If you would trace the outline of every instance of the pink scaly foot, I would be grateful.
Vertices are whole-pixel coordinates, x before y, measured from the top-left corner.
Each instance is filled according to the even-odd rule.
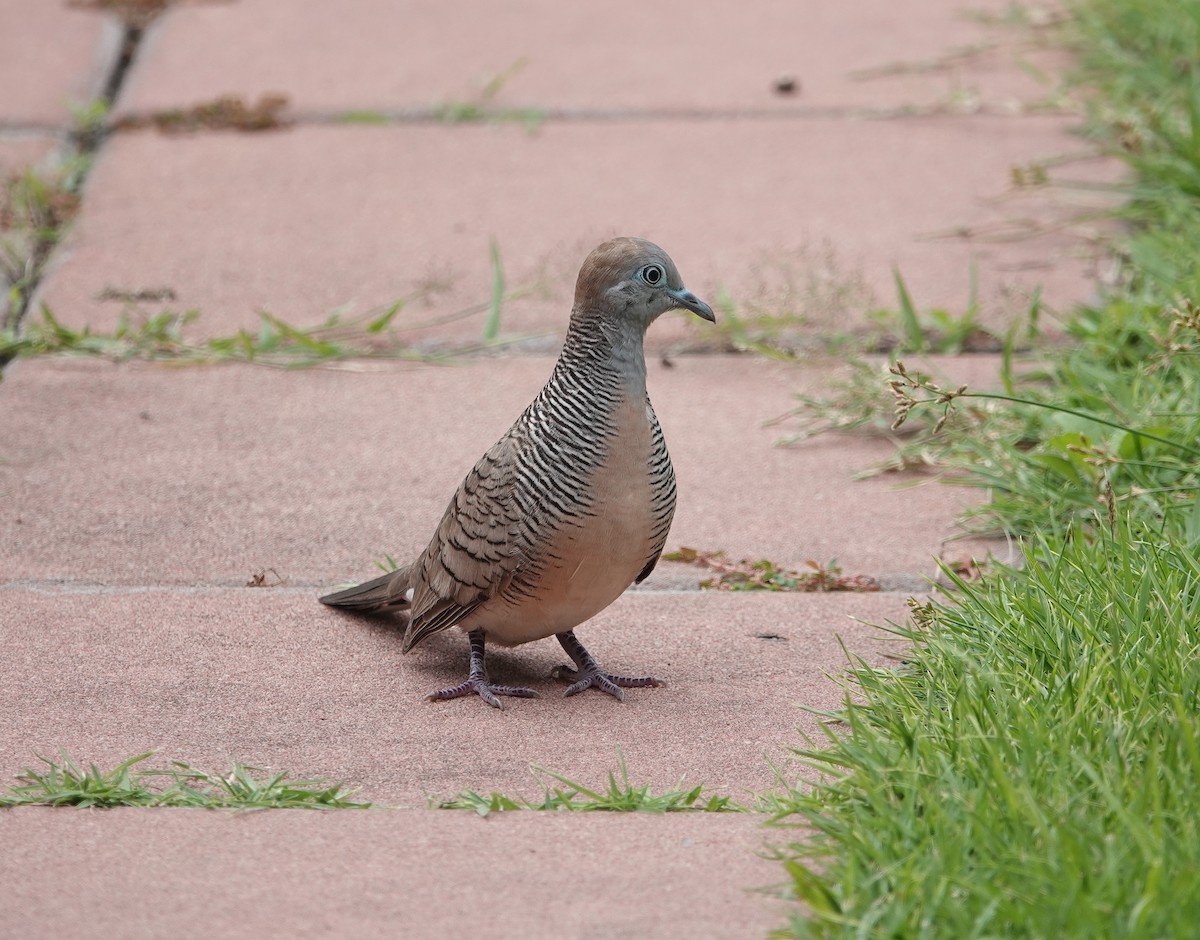
[[[565,679],[573,683],[564,691],[564,697],[572,696],[590,687],[594,687],[614,697],[620,701],[624,701],[624,688],[656,687],[663,686],[663,682],[653,677],[626,677],[609,674],[603,671],[572,631],[555,634],[563,648],[575,664],[575,668],[564,666],[557,667],[552,674],[554,678]]]
[[[443,701],[473,694],[477,694],[488,704],[498,709],[503,709],[503,705],[498,696],[531,698],[540,696],[536,691],[528,688],[492,685],[488,678],[485,665],[485,638],[483,629],[475,629],[468,634],[470,642],[469,676],[461,685],[428,693],[425,698],[429,701]]]

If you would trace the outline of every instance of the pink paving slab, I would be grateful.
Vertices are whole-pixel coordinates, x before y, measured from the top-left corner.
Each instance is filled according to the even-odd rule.
[[[493,284],[489,243],[498,245],[511,294],[500,325],[505,336],[562,331],[580,261],[595,244],[616,234],[639,234],[661,244],[674,258],[689,287],[701,296],[797,317],[817,331],[852,330],[873,306],[897,306],[892,267],[900,269],[918,306],[965,311],[973,258],[984,322],[1001,325],[1026,310],[1032,291],[1041,286],[1045,302],[1061,309],[1093,297],[1096,220],[1072,221],[1113,196],[1069,188],[1012,189],[1012,168],[1081,149],[1056,117],[883,120],[555,123],[532,132],[520,126],[305,127],[250,136],[224,132],[181,138],[148,131],[118,135],[106,145],[87,187],[82,211],[39,297],[67,325],[112,330],[124,306],[101,296],[170,289],[173,309],[198,309],[197,332],[223,336],[257,324],[261,308],[297,325],[313,325],[336,308],[358,314],[413,297],[395,324],[414,327],[414,342],[478,343]],[[1112,163],[1083,162],[1050,170],[1053,177],[1112,179]],[[817,284],[816,295],[779,293],[788,283]],[[652,331],[652,342],[662,344],[681,335],[679,326]],[[428,322],[473,307],[476,315],[431,327]],[[833,307],[819,299],[830,294],[849,298]]]
[[[397,3],[379,0],[307,5],[301,16],[288,0],[185,4],[169,10],[149,33],[120,104],[122,111],[182,107],[222,95],[286,94],[300,111],[431,108],[452,102],[486,100],[494,106],[595,111],[649,110],[746,111],[915,106],[979,99],[998,107],[1041,100],[1054,90],[1053,79],[1038,80],[1025,65],[1031,60],[1046,68],[1036,32],[986,28],[983,19],[1007,15],[1010,4],[997,0],[964,4],[959,0],[899,4],[885,0],[830,3],[819,0],[775,0],[753,3],[615,0],[601,6],[530,0],[478,4],[465,0],[436,3]],[[795,79],[795,92],[781,96],[774,87],[786,75]]]
[[[60,0],[0,0],[0,125],[36,125],[66,128],[71,125],[71,105],[86,103],[98,95],[119,53],[120,30],[114,18],[73,8]]]
[[[848,669],[847,650],[879,668],[904,652],[898,641],[866,623],[902,622],[907,614],[904,594],[635,593],[627,595],[577,632],[602,665],[615,672],[652,674],[668,683],[661,688],[629,690],[624,703],[593,690],[563,699],[564,684],[549,675],[566,657],[552,639],[489,654],[489,673],[498,681],[532,686],[541,698],[508,700],[502,712],[473,697],[438,703],[424,702],[426,692],[459,682],[466,674],[467,642],[458,630],[439,634],[408,655],[401,655],[401,633],[389,619],[357,619],[320,607],[311,592],[290,588],[74,590],[5,588],[0,616],[7,650],[0,668],[0,704],[8,719],[0,728],[0,781],[64,750],[78,760],[108,766],[150,749],[216,771],[232,758],[249,765],[341,779],[371,801],[414,807],[470,789],[540,799],[547,780],[531,773],[530,764],[541,765],[590,786],[604,784],[623,754],[634,784],[706,786],[741,799],[776,785],[776,765],[790,782],[810,773],[789,760],[788,747],[803,746],[802,732],[819,736],[819,718],[801,709],[835,710],[847,694],[834,678]]]
[[[277,371],[259,367],[178,367],[61,360],[24,361],[10,367],[0,388],[0,487],[7,495],[0,518],[0,568],[3,578],[134,585],[239,585],[270,568],[293,583],[323,587],[369,575],[386,552],[402,562],[425,547],[451,493],[480,455],[503,433],[546,380],[551,359],[486,359],[456,366],[383,365],[362,370]],[[908,583],[935,572],[933,557],[969,551],[945,540],[958,534],[955,517],[981,494],[914,476],[853,479],[891,452],[886,441],[856,435],[826,436],[789,449],[775,446],[783,430],[762,425],[792,407],[796,391],[820,392],[839,374],[837,366],[781,366],[752,357],[697,357],[678,360],[673,369],[651,362],[649,385],[676,467],[681,497],[668,547],[682,545],[790,564],[837,559],[847,572]],[[989,381],[995,364],[975,357],[941,363],[949,385]]]
[[[200,810],[106,811],[35,809],[0,814],[6,849],[0,861],[7,902],[0,908],[0,933],[28,937],[100,934],[152,940],[166,936],[287,937],[428,938],[485,933],[495,937],[666,938],[738,938],[763,935],[786,922],[787,908],[756,889],[783,881],[782,868],[761,856],[765,839],[782,835],[761,830],[758,818],[710,815],[522,814],[480,819],[471,814],[439,812],[335,812],[211,813]]]

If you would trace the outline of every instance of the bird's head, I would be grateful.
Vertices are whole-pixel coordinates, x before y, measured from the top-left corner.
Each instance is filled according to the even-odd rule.
[[[585,260],[578,276],[575,295],[575,310],[577,314],[625,323],[643,330],[661,314],[672,309],[686,309],[711,322],[716,322],[712,308],[686,289],[672,260],[661,248],[642,238],[621,237],[601,243]]]

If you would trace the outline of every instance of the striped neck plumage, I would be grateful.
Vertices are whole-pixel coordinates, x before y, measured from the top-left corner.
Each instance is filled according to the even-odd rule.
[[[559,359],[559,367],[582,369],[611,373],[635,389],[645,389],[646,373],[644,346],[645,326],[622,317],[581,311],[577,308],[573,312]]]

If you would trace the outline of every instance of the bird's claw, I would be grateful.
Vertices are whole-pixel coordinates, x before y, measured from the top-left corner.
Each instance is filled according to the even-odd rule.
[[[564,697],[570,697],[590,687],[596,688],[614,697],[619,701],[625,701],[624,688],[656,687],[663,686],[663,682],[653,677],[628,677],[609,674],[594,666],[577,669],[570,666],[562,665],[553,670],[552,677],[573,683],[564,691]]]
[[[443,701],[475,694],[479,695],[486,703],[498,709],[504,709],[499,696],[529,698],[539,697],[539,693],[530,688],[493,685],[485,678],[472,676],[457,686],[428,693],[424,698],[428,701]]]

